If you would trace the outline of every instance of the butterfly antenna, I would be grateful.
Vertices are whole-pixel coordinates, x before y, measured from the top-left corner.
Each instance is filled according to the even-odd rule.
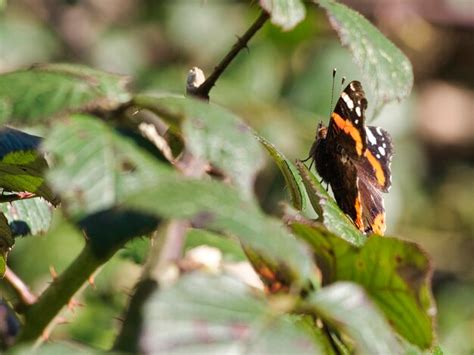
[[[341,79],[341,82],[340,93],[344,90],[344,86],[346,79],[346,78],[344,75]]]
[[[335,76],[337,71],[337,68],[334,68],[332,74],[332,84],[331,97],[331,101],[330,108],[329,117],[331,117],[333,109],[333,105],[334,89]]]

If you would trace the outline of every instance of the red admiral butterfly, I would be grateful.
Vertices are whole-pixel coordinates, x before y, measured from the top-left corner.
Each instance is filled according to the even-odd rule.
[[[365,126],[365,111],[367,107],[367,99],[359,81],[351,81],[341,94],[330,120],[328,127],[319,124],[315,140],[310,151],[310,157],[316,164],[317,171],[324,181],[330,184],[337,203],[342,210],[353,220],[358,229],[366,233],[375,233],[383,236],[386,226],[382,192],[388,192],[391,182],[390,164],[393,153],[393,147],[390,135],[384,130],[378,127]]]

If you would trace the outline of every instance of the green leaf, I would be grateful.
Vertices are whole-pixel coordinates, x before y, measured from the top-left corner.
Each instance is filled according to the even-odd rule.
[[[97,118],[91,116],[76,114],[56,124],[44,142],[43,149],[51,154],[54,163],[47,175],[48,179],[55,190],[61,194],[62,200],[69,214],[77,220],[90,214],[106,210],[119,204],[126,195],[133,194],[135,190],[140,190],[144,184],[156,183],[161,175],[172,173],[171,169],[158,161],[153,157],[137,147],[132,140],[122,135]]]
[[[283,154],[278,151],[276,147],[261,136],[256,135],[257,138],[265,148],[270,156],[276,164],[280,170],[284,178],[290,193],[293,207],[299,210],[301,210],[305,207],[306,203],[306,197],[304,194],[304,187],[295,166],[289,161],[287,159]]]
[[[411,63],[405,55],[373,25],[359,13],[343,5],[331,0],[318,0],[320,6],[326,10],[332,25],[339,34],[342,44],[349,47],[357,64],[361,69],[375,96],[374,107],[377,112],[384,103],[408,97],[413,85],[413,73]]]
[[[261,354],[284,353],[313,354],[321,352],[313,339],[309,337],[304,328],[296,323],[292,317],[279,315],[278,310],[272,310],[262,297],[241,283],[227,276],[215,276],[196,273],[181,278],[172,288],[156,291],[144,306],[144,329],[140,343],[142,352],[147,353],[185,354],[192,353],[219,354],[227,353],[238,354]]]
[[[136,264],[143,265],[147,259],[148,253],[150,249],[150,238],[146,237],[138,237],[133,239],[125,245],[124,249],[119,252],[119,257],[130,260]]]
[[[304,19],[306,11],[303,2],[300,0],[260,0],[260,6],[271,15],[271,22],[275,25],[281,27],[284,31],[288,31],[292,29]]]
[[[5,213],[11,227],[13,235],[35,235],[45,233],[50,227],[52,219],[52,210],[53,208],[51,204],[44,200],[39,198],[19,200],[8,203],[4,203],[0,204],[0,211]]]
[[[7,257],[8,253],[14,244],[14,242],[8,222],[4,214],[0,212],[0,278],[3,278],[6,270],[6,265]]]
[[[251,198],[253,194],[253,188],[256,173],[262,166],[264,162],[262,149],[256,141],[252,130],[237,116],[218,105],[206,103],[196,99],[189,98],[167,97],[161,98],[141,95],[140,99],[142,103],[146,99],[148,104],[156,108],[160,107],[162,112],[168,112],[168,116],[181,117],[183,135],[186,146],[194,157],[208,161],[228,175],[235,186],[242,190],[247,198]]]
[[[0,75],[0,118],[0,122],[7,120],[17,123],[30,123],[66,112],[102,109],[103,110],[111,110],[116,108],[121,104],[130,100],[130,95],[125,86],[128,80],[124,77],[77,65],[61,64],[45,64],[34,66],[30,68]]]
[[[431,294],[431,276],[432,270],[428,257],[416,244],[398,239],[385,237],[372,237],[360,248],[355,246],[323,229],[295,223],[292,227],[294,232],[308,242],[312,247],[316,258],[316,262],[323,274],[323,279],[326,284],[338,281],[351,281],[357,283],[365,288],[367,292],[384,313],[390,324],[407,340],[423,349],[431,347],[434,340],[434,316],[436,312],[436,307]]]
[[[92,243],[95,252],[101,256],[116,245],[120,245],[129,238],[148,234],[156,228],[158,221],[156,217],[121,208],[121,204],[127,196],[141,190],[145,185],[158,183],[161,176],[173,174],[172,170],[146,151],[139,148],[133,139],[125,136],[94,117],[76,114],[56,124],[44,142],[43,148],[50,153],[54,163],[47,175],[49,181],[55,190],[61,195],[62,205],[68,216],[84,230]]]
[[[61,342],[47,343],[40,346],[32,345],[24,345],[16,346],[10,349],[9,349],[8,353],[14,355],[59,355],[70,354],[99,355],[105,353],[96,349],[80,344],[76,343],[60,341]]]
[[[269,263],[271,268],[279,270],[282,277],[289,285],[293,284],[298,287],[306,287],[309,279],[315,284],[314,267],[306,250],[285,228],[281,223],[275,219],[265,216],[254,202],[243,198],[237,190],[231,187],[215,181],[196,180],[174,175],[168,179],[162,179],[153,185],[143,186],[143,191],[137,191],[128,200],[125,206],[150,213],[154,213],[164,218],[190,219],[196,226],[237,236],[241,242],[258,252]]]
[[[0,129],[0,187],[6,191],[23,192],[30,192],[42,197],[55,204],[59,203],[56,197],[46,183],[43,175],[48,166],[46,161],[43,156],[38,150],[42,138],[9,128],[5,127]]]
[[[302,179],[311,203],[316,212],[319,216],[322,222],[328,230],[340,236],[349,242],[355,245],[361,245],[366,241],[366,236],[359,231],[348,217],[340,209],[334,200],[323,187],[316,178],[301,161],[297,161],[296,165]]]
[[[401,348],[389,325],[380,312],[374,305],[361,287],[352,283],[346,282],[338,282],[331,286],[325,287],[314,293],[305,300],[305,304],[324,320],[339,330],[349,335],[355,341],[355,345],[360,354],[397,354],[401,353]]]

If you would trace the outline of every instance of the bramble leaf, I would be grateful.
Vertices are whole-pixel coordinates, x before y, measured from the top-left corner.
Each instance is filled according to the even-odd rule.
[[[286,315],[279,315],[277,310],[273,310],[263,298],[238,281],[225,275],[214,276],[196,273],[182,277],[174,286],[156,291],[144,306],[144,329],[140,343],[142,352],[175,354],[192,353],[221,354],[225,353],[240,354],[258,354],[287,353],[310,354],[321,353],[318,345],[308,333],[305,328],[298,323],[297,318]]]
[[[356,63],[361,69],[366,81],[370,84],[372,91],[375,96],[374,106],[376,113],[383,104],[397,99],[399,100],[408,96],[413,86],[413,72],[411,64],[407,57],[373,25],[359,13],[342,4],[332,0],[317,0],[320,6],[326,10],[332,25],[339,35],[341,42],[351,50]]]
[[[436,312],[436,307],[431,294],[431,276],[432,270],[428,257],[416,244],[398,239],[386,237],[370,237],[362,247],[357,247],[322,228],[295,223],[292,226],[293,232],[311,245],[316,258],[316,262],[323,274],[323,283],[329,284],[339,281],[351,281],[363,286],[372,299],[384,313],[389,323],[407,340],[423,349],[431,347],[434,340],[434,316]]]
[[[131,99],[129,93],[125,88],[128,79],[124,77],[89,68],[85,66],[66,64],[43,64],[34,66],[28,69],[20,70],[0,75],[0,122],[7,121],[18,123],[31,123],[67,112],[88,111],[95,109],[103,109],[110,110]]]
[[[328,230],[340,236],[349,242],[355,245],[362,245],[365,241],[367,237],[358,230],[353,223],[340,209],[335,201],[322,186],[317,179],[301,161],[297,161],[296,165],[301,177],[310,201],[313,207],[319,216],[321,221]]]
[[[271,18],[271,22],[275,25],[281,27],[283,31],[288,31],[292,29],[302,21],[305,17],[306,13],[304,5],[301,0],[260,0],[260,6],[269,13]]]
[[[32,135],[10,128],[5,127],[0,130],[0,188],[9,192],[29,192],[46,199],[54,204],[58,203],[57,197],[53,193],[45,181],[44,174],[48,166],[43,154],[38,151],[38,147],[41,141],[40,137]]]
[[[7,203],[0,203],[0,211],[6,215],[13,235],[35,235],[45,233],[49,229],[52,219],[52,212],[53,206],[43,199],[37,198],[33,198],[29,199],[19,200]]]
[[[347,282],[338,282],[330,286],[325,287],[314,293],[305,300],[305,304],[319,316],[337,329],[346,333],[355,341],[355,346],[361,354],[397,354],[402,353],[401,348],[387,321],[380,312],[367,295],[363,288],[353,283]]]
[[[291,197],[293,207],[299,210],[305,209],[306,202],[306,198],[303,185],[301,179],[297,174],[296,168],[282,153],[278,151],[276,147],[261,136],[256,135],[257,138],[263,146],[264,146],[268,153],[280,170],[284,178],[289,190]]]
[[[145,103],[148,107],[161,108],[160,112],[166,112],[168,117],[180,118],[169,123],[173,124],[176,120],[181,122],[182,132],[186,146],[193,156],[209,162],[229,176],[233,184],[243,192],[245,197],[249,198],[253,197],[253,187],[256,173],[262,166],[264,161],[262,149],[256,141],[252,130],[237,116],[218,105],[205,103],[200,100],[190,98],[168,97],[156,97],[142,95],[135,101]]]

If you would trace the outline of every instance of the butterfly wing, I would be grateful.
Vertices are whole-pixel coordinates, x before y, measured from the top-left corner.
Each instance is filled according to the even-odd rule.
[[[387,192],[391,184],[390,164],[393,153],[393,146],[389,133],[377,127],[365,126],[365,111],[367,107],[367,101],[360,82],[352,81],[342,92],[331,117],[327,132],[311,154],[316,162],[316,167],[322,178],[331,185],[335,199],[341,210],[347,214],[362,232],[371,232],[383,235],[385,228],[385,215],[382,192]]]
[[[360,82],[356,81],[351,81],[346,87],[342,93],[331,116],[327,136],[329,141],[333,141],[329,144],[335,143],[337,148],[353,158],[362,156],[366,148],[366,133],[364,128],[365,114],[365,110],[367,107],[367,101]]]
[[[392,140],[389,133],[379,127],[367,126],[365,129],[367,140],[367,151],[364,152],[364,157],[363,162],[365,170],[368,170],[367,175],[375,181],[375,185],[379,187],[384,192],[388,192],[391,186],[391,171],[390,167],[393,154],[393,147]]]
[[[326,181],[330,184],[337,203],[341,210],[349,216],[360,230],[364,231],[364,226],[363,222],[361,197],[360,192],[357,186],[359,178],[357,168],[351,159],[341,159],[341,156],[336,153],[330,159],[332,163],[328,165],[329,171]]]
[[[385,213],[384,204],[382,196],[382,192],[378,186],[374,182],[370,172],[365,169],[361,169],[359,165],[357,168],[358,181],[357,179],[357,189],[361,207],[362,213],[361,217],[363,228],[362,230],[367,233],[375,233],[380,235],[384,234],[386,228],[385,221]]]

